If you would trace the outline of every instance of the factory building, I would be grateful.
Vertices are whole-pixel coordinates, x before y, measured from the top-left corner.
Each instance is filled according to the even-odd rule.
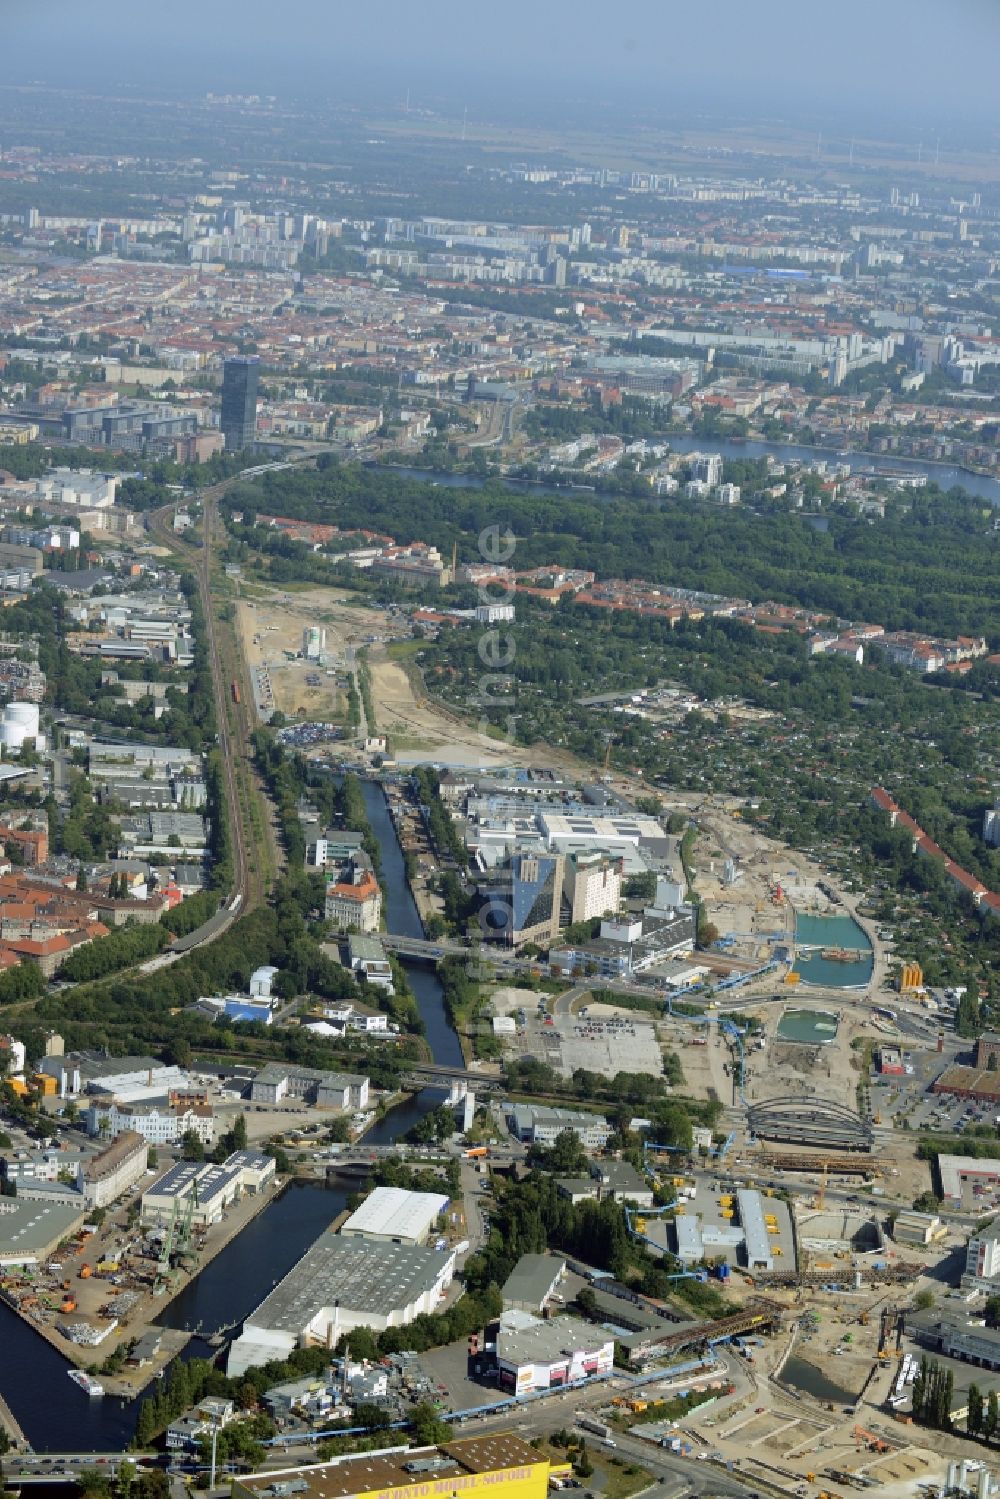
[[[553,1389],[612,1372],[615,1339],[606,1330],[575,1317],[565,1316],[544,1320],[517,1311],[503,1313],[497,1333],[498,1382],[500,1389],[522,1395],[533,1391]]]
[[[221,1165],[181,1161],[172,1166],[142,1195],[141,1222],[145,1225],[168,1226],[180,1212],[186,1215],[190,1208],[192,1226],[206,1228],[220,1221],[225,1210],[244,1195],[258,1194],[275,1175],[274,1158],[250,1150],[233,1152]]]
[[[255,1475],[232,1478],[232,1499],[278,1499],[289,1494],[301,1499],[448,1499],[460,1491],[464,1499],[483,1499],[488,1488],[493,1495],[501,1485],[505,1499],[546,1499],[551,1464],[522,1437],[505,1431],[454,1440],[435,1447],[394,1449],[338,1458],[328,1462],[275,1470]]]
[[[380,1331],[390,1327],[410,1325],[416,1317],[436,1311],[454,1275],[455,1251],[439,1251],[416,1245],[366,1241],[325,1233],[244,1323],[243,1334],[230,1348],[226,1370],[231,1377],[271,1359],[285,1359],[295,1347],[324,1346],[334,1349],[341,1335],[360,1325]]]
[[[257,1074],[251,1086],[251,1102],[277,1104],[286,1097],[299,1099],[314,1103],[319,1107],[360,1110],[367,1106],[369,1095],[369,1080],[366,1076],[336,1073],[273,1062],[265,1065]]]
[[[0,1269],[44,1263],[62,1240],[71,1237],[83,1223],[85,1216],[85,1205],[82,1200],[75,1206],[4,1197],[0,1197]]]
[[[552,1299],[566,1271],[566,1262],[561,1258],[540,1254],[526,1254],[521,1256],[502,1288],[503,1310],[514,1309],[527,1313],[541,1313]]]
[[[758,1269],[769,1271],[774,1269],[774,1257],[768,1223],[766,1221],[762,1198],[759,1192],[740,1188],[736,1193],[740,1225],[744,1235],[747,1267],[751,1270]]]
[[[513,1135],[522,1142],[547,1146],[553,1144],[560,1133],[569,1129],[578,1136],[584,1148],[595,1150],[604,1148],[612,1131],[606,1119],[601,1115],[531,1104],[509,1104],[506,1111],[508,1127]]]
[[[411,1191],[400,1188],[380,1186],[375,1188],[357,1210],[345,1221],[340,1231],[342,1237],[362,1239],[371,1242],[417,1245],[425,1244],[435,1221],[448,1208],[449,1198],[442,1194]]]

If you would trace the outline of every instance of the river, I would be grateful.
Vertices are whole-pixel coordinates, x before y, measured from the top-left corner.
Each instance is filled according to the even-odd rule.
[[[295,1183],[261,1213],[162,1311],[159,1321],[170,1328],[200,1329],[206,1336],[238,1322],[253,1310],[343,1209],[348,1195],[358,1184],[329,1189],[316,1183]],[[136,1405],[114,1398],[90,1399],[68,1378],[66,1361],[11,1309],[0,1302],[0,1391],[36,1451],[113,1451],[125,1448],[135,1427]],[[380,786],[365,782],[363,788],[368,815],[381,852],[388,930],[402,935],[423,936],[420,918],[406,879],[402,852]],[[442,987],[433,970],[409,964],[407,970],[434,1060],[448,1066],[462,1066],[463,1058],[458,1038],[445,1016]],[[377,1121],[365,1138],[374,1144],[392,1143],[443,1098],[440,1090],[426,1089]],[[196,1336],[183,1355],[211,1357],[214,1351]]]
[[[703,452],[719,453],[724,459],[738,461],[771,456],[780,462],[800,461],[807,462],[847,463],[855,473],[873,469],[905,475],[921,474],[946,490],[956,485],[1000,507],[1000,481],[949,464],[896,456],[751,439],[741,440],[717,440],[665,433],[662,439],[676,453]],[[481,489],[490,481],[476,476],[438,472],[417,467],[393,467],[392,471],[402,477],[436,484],[443,487]],[[503,481],[531,493],[556,496],[572,494],[611,499],[618,497],[609,493],[603,495],[591,488],[582,486],[557,486],[543,482],[512,480]]]

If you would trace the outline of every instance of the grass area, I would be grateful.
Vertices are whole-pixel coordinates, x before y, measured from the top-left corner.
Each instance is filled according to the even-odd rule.
[[[613,1456],[600,1447],[595,1437],[587,1436],[587,1456],[593,1471],[590,1476],[581,1479],[582,1487],[576,1494],[594,1493],[604,1499],[626,1499],[649,1486],[653,1480],[647,1471],[628,1458]],[[568,1450],[543,1440],[538,1445],[540,1452],[554,1464],[564,1464],[577,1454],[573,1449]]]
[[[410,639],[389,642],[386,647],[386,655],[391,659],[399,661],[407,659],[414,656],[426,646],[426,642],[418,639]]]
[[[649,1473],[630,1460],[619,1458],[605,1458],[602,1453],[587,1449],[595,1473],[587,1480],[588,1488],[601,1494],[604,1499],[626,1499],[649,1486],[651,1479]]]

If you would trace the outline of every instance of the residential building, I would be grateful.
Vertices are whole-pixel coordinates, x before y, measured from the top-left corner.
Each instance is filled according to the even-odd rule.
[[[988,1229],[971,1237],[967,1245],[963,1283],[986,1289],[994,1289],[994,1284],[1000,1276],[1000,1228],[996,1225],[991,1225]]]
[[[564,895],[569,908],[569,921],[574,924],[617,912],[621,901],[622,880],[624,865],[621,859],[609,859],[597,853],[573,852],[566,858],[564,874]]]
[[[77,1183],[89,1208],[105,1208],[122,1196],[146,1174],[148,1148],[146,1140],[134,1131],[127,1131],[119,1135],[109,1146],[79,1166]]]
[[[381,889],[366,857],[362,855],[355,855],[346,871],[326,885],[325,917],[340,929],[367,932],[377,931],[380,925],[382,908]]]

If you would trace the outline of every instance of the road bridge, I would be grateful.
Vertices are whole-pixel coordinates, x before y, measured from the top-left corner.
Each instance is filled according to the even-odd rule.
[[[411,1078],[424,1085],[430,1082],[451,1083],[455,1081],[465,1081],[478,1092],[484,1088],[503,1087],[503,1078],[497,1073],[486,1073],[476,1069],[446,1066],[432,1063],[411,1063],[409,1069]]]
[[[108,1478],[115,1477],[123,1463],[139,1466],[155,1466],[162,1460],[156,1452],[87,1452],[83,1453],[9,1453],[0,1460],[0,1474],[6,1486],[18,1489],[33,1485],[66,1484],[79,1485],[82,1472],[95,1469]]]

